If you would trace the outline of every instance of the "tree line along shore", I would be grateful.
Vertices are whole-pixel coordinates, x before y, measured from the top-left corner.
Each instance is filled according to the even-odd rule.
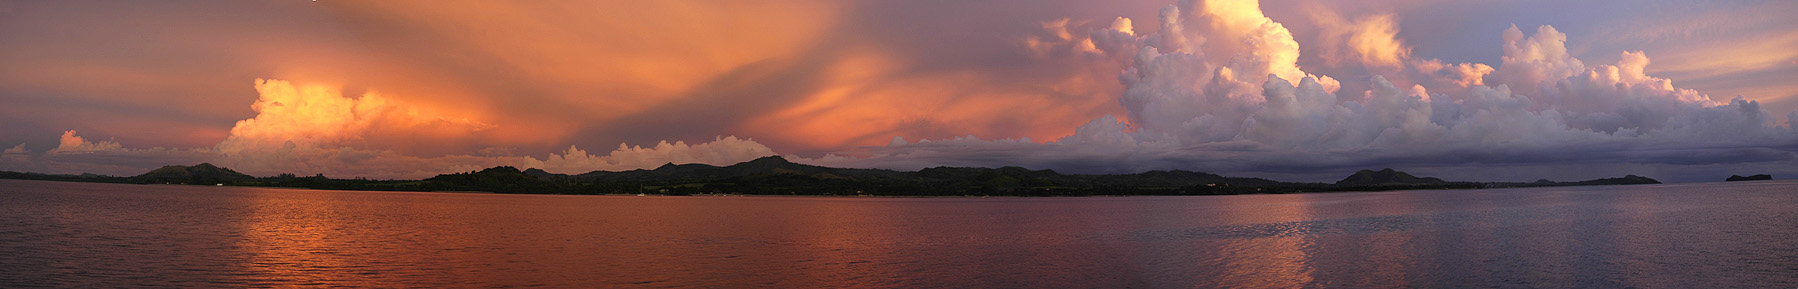
[[[1659,184],[1655,179],[1633,175],[1573,182],[1541,180],[1534,182],[1463,182],[1416,176],[1391,169],[1361,170],[1335,183],[1284,182],[1258,178],[1227,177],[1209,173],[1178,170],[1106,175],[1063,174],[1050,170],[1031,170],[1019,167],[983,168],[959,167],[936,167],[913,171],[837,168],[792,163],[776,155],[727,166],[699,164],[667,164],[657,168],[625,171],[597,171],[572,175],[503,166],[468,172],[445,174],[420,180],[333,179],[323,175],[305,176],[285,174],[269,177],[254,177],[207,163],[190,166],[170,165],[131,177],[95,175],[61,175],[0,171],[0,178],[111,183],[214,185],[384,191],[472,191],[505,193],[562,194],[650,194],[673,195],[712,194],[920,196],[1081,196],[1104,195],[1220,195],[1436,189],[1469,189],[1560,186]]]

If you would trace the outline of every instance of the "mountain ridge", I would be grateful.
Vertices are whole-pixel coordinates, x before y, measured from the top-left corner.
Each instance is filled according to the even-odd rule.
[[[1454,182],[1432,177],[1422,177],[1389,168],[1378,170],[1361,170],[1335,183],[1284,182],[1260,178],[1230,177],[1210,173],[1181,170],[1159,170],[1128,174],[1086,175],[1010,166],[994,168],[940,166],[911,171],[827,167],[795,163],[777,155],[724,166],[668,163],[655,168],[620,171],[593,171],[574,175],[548,172],[542,169],[501,166],[466,172],[443,174],[419,180],[331,179],[322,175],[299,177],[289,173],[260,179],[207,163],[190,166],[167,166],[128,178],[104,176],[82,177],[0,172],[0,178],[38,179],[71,181],[227,185],[353,190],[410,191],[476,191],[504,193],[599,194],[665,193],[670,194],[779,194],[923,196],[1007,195],[1016,196],[1157,195],[1211,195],[1432,189],[1455,189],[1660,183],[1648,177],[1630,176],[1574,182],[1539,181],[1530,183],[1474,182]]]

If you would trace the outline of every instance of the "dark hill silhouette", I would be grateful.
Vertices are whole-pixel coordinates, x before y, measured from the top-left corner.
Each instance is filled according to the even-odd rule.
[[[630,193],[641,191],[657,192],[670,184],[686,184],[668,189],[683,193],[733,192],[767,194],[883,194],[932,195],[1051,194],[1130,193],[1147,189],[1158,192],[1179,191],[1203,186],[1206,191],[1237,187],[1293,185],[1259,178],[1233,178],[1204,173],[1179,170],[1120,175],[1066,175],[1050,170],[1034,170],[1012,166],[996,168],[936,167],[910,172],[876,169],[835,168],[793,163],[779,156],[770,156],[722,167],[703,164],[666,164],[651,170],[596,171],[575,175],[556,174],[534,170],[526,173],[547,180],[566,179],[595,185],[601,192]]]
[[[595,171],[572,176],[556,174],[550,175],[559,177],[564,176],[583,181],[642,182],[649,182],[703,179],[715,179],[773,174],[789,174],[810,175],[822,173],[846,177],[867,177],[890,176],[898,172],[887,170],[833,168],[792,163],[779,156],[768,156],[737,164],[721,167],[704,164],[665,164],[653,170],[607,171]]]
[[[1661,184],[1661,182],[1651,178],[1633,175],[1625,175],[1627,176],[1616,178],[1605,178],[1573,182],[1556,182],[1545,179],[1541,179],[1534,182],[1526,183],[1513,183],[1499,182],[1483,183],[1484,187],[1489,188],[1528,187],[1578,186],[1613,185]]]
[[[1450,183],[1435,177],[1417,177],[1404,172],[1394,170],[1390,168],[1386,168],[1378,171],[1366,170],[1361,170],[1346,178],[1334,184],[1341,186],[1371,186],[1436,185]]]
[[[557,176],[557,174],[550,173],[546,171],[540,169],[534,168],[530,168],[521,172],[521,173],[542,179],[546,179]]]
[[[256,181],[255,177],[239,173],[230,169],[218,167],[209,163],[202,163],[194,166],[183,166],[175,165],[165,166],[140,175],[129,178],[133,183],[154,184],[189,184],[206,185],[225,184],[229,185],[247,182]]]
[[[1326,185],[1288,183],[1256,178],[1234,178],[1205,173],[1180,170],[1118,175],[1067,175],[1051,170],[1034,170],[1012,166],[996,168],[936,167],[910,172],[876,169],[835,168],[793,163],[779,156],[769,156],[723,167],[701,164],[665,164],[655,169],[622,171],[597,171],[574,175],[528,172],[544,180],[566,179],[594,185],[598,191],[612,193],[657,192],[669,185],[676,185],[671,192],[691,193],[824,194],[974,195],[1011,194],[1038,195],[1080,195],[1097,193],[1120,194],[1168,194],[1172,192],[1207,194],[1254,192],[1251,188],[1265,186],[1302,187]]]
[[[1025,196],[1137,195],[1206,195],[1419,189],[1483,188],[1630,184],[1655,184],[1657,180],[1633,175],[1576,182],[1489,183],[1451,182],[1429,177],[1419,177],[1388,168],[1379,171],[1362,170],[1334,184],[1282,182],[1257,178],[1227,177],[1208,173],[1179,170],[1107,175],[1064,174],[1051,170],[1035,170],[1012,166],[996,168],[936,167],[913,171],[837,168],[792,163],[779,156],[771,156],[722,167],[704,164],[666,164],[655,169],[620,171],[596,171],[574,175],[553,173],[534,168],[522,170],[509,165],[462,173],[444,174],[421,180],[330,179],[322,175],[301,178],[290,173],[259,179],[206,163],[193,166],[167,166],[130,178],[87,175],[51,175],[0,171],[0,178],[92,182],[211,184],[351,190],[430,191],[479,191],[505,193],[554,193],[559,194],[654,193],[681,195],[700,193],[846,195],[1002,195]]]
[[[509,166],[501,166],[467,173],[446,174],[426,179],[429,188],[436,190],[453,191],[483,191],[499,193],[516,193],[549,192],[556,191],[560,189],[557,183],[544,180]]]
[[[85,173],[77,175],[69,174],[49,174],[26,172],[0,171],[0,179],[40,180],[49,181],[82,182],[107,183],[129,183],[132,181],[127,177],[123,177]]]
[[[1568,186],[1610,185],[1654,184],[1661,184],[1658,180],[1646,177],[1638,176],[1632,174],[1617,178],[1606,178],[1567,183],[1561,183],[1561,185]]]
[[[1726,181],[1745,181],[1766,180],[1770,180],[1773,178],[1767,174],[1756,174],[1758,175],[1747,176],[1733,175],[1727,178]]]

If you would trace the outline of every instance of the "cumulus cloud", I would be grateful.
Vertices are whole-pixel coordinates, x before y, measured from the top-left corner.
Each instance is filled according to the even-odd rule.
[[[1312,19],[1322,31],[1318,35],[1318,42],[1322,43],[1322,57],[1333,64],[1355,59],[1365,67],[1400,67],[1411,54],[1411,48],[1398,39],[1397,16],[1392,14],[1382,14],[1367,16],[1350,21],[1331,10],[1313,7],[1309,11]]]
[[[321,171],[334,164],[358,164],[382,155],[375,149],[390,150],[401,144],[418,143],[437,143],[471,137],[472,133],[493,127],[488,124],[466,118],[450,116],[424,108],[386,98],[375,92],[369,92],[358,98],[344,97],[340,91],[325,85],[296,85],[287,81],[257,79],[254,84],[260,97],[250,107],[258,113],[255,117],[237,122],[226,139],[213,148],[226,156],[226,163],[241,170],[253,172],[273,171],[300,172]]]
[[[542,157],[520,155],[520,150],[542,153],[573,133],[637,141],[751,134],[787,150],[843,149],[892,139],[889,145],[805,160],[825,165],[916,169],[935,165],[1020,166],[1118,174],[1152,169],[1197,169],[1226,173],[1314,172],[1336,176],[1332,169],[1417,166],[1438,172],[1480,171],[1483,167],[1532,168],[1596,164],[1610,173],[1661,165],[1703,167],[1790,164],[1795,147],[1790,113],[1785,124],[1748,98],[1718,100],[1651,74],[1649,54],[1623,51],[1616,63],[1593,64],[1574,57],[1567,46],[1569,35],[1549,26],[1499,31],[1499,63],[1454,63],[1413,55],[1391,14],[1314,20],[1342,24],[1318,31],[1322,50],[1309,52],[1365,68],[1372,76],[1348,76],[1354,88],[1297,64],[1301,52],[1291,30],[1267,15],[1256,1],[1183,1],[1163,8],[1153,20],[1106,16],[1091,20],[1051,14],[1005,19],[1024,26],[927,22],[962,29],[1022,26],[1035,31],[1001,30],[1016,37],[988,37],[988,33],[929,33],[933,38],[888,37],[919,29],[867,29],[818,17],[772,17],[787,20],[754,31],[801,31],[782,36],[708,28],[763,24],[761,19],[698,13],[700,20],[720,20],[700,27],[699,41],[618,46],[616,40],[667,41],[641,29],[614,29],[622,35],[569,29],[559,22],[528,21],[530,35],[439,33],[449,38],[414,43],[386,36],[376,48],[380,55],[421,64],[414,69],[368,70],[370,74],[396,74],[410,85],[378,80],[368,86],[405,87],[391,97],[376,93],[344,96],[339,87],[256,81],[256,116],[237,123],[225,140],[206,149],[132,149],[115,141],[93,141],[67,133],[54,153],[33,153],[21,145],[5,152],[6,165],[81,173],[69,163],[126,166],[122,156],[163,154],[171,157],[144,166],[214,160],[253,174],[326,173],[333,176],[414,177],[504,164],[576,173],[592,169],[650,168],[670,161],[726,164],[775,152],[748,138],[716,137],[709,142],[621,146],[606,153],[571,147]],[[383,34],[423,26],[427,31],[455,31],[468,23],[438,19],[480,19],[507,4],[451,7],[408,17],[369,11],[413,11],[409,5],[372,4],[386,9],[345,9],[360,32]],[[914,24],[916,17],[956,17],[948,9],[898,9],[912,6],[878,2],[860,7],[868,16],[888,16],[900,12],[914,17],[844,17]],[[986,37],[1019,50],[987,54],[970,42]],[[520,16],[565,15],[563,7],[515,8]],[[507,106],[503,110],[437,111],[432,105]],[[441,152],[422,148],[455,141],[468,150]],[[479,95],[554,95],[555,99],[480,98]],[[839,44],[856,39],[892,39],[890,42]],[[965,13],[967,19],[993,19],[989,13]],[[972,133],[998,140],[972,136],[906,141]],[[692,43],[750,43],[730,47]]]
[[[112,140],[90,141],[71,130],[64,133],[57,148],[35,155],[21,144],[5,151],[0,161],[0,169],[57,173],[95,173],[134,175],[162,165],[210,162],[253,175],[272,175],[281,173],[320,174],[343,177],[400,178],[422,178],[444,173],[473,170],[500,165],[542,169],[566,173],[582,173],[595,170],[622,170],[651,168],[668,163],[730,164],[775,154],[770,148],[749,139],[726,136],[702,143],[660,142],[650,147],[621,145],[604,155],[593,155],[575,146],[541,159],[502,148],[485,149],[473,154],[423,155],[391,149],[394,143],[412,142],[453,141],[493,126],[479,121],[447,115],[422,107],[389,99],[371,91],[359,98],[344,97],[337,89],[322,85],[297,85],[286,81],[257,79],[255,85],[260,97],[251,107],[258,115],[238,122],[226,139],[212,147],[189,149],[152,148],[135,150]]]
[[[663,141],[651,147],[631,146],[622,143],[615,149],[605,155],[591,155],[575,146],[570,146],[566,151],[556,154],[552,154],[541,160],[529,157],[524,157],[518,161],[519,166],[539,168],[552,172],[569,173],[582,173],[595,170],[622,170],[650,168],[670,163],[678,164],[699,163],[717,165],[729,165],[766,156],[776,155],[772,149],[755,141],[731,136],[716,137],[713,141],[689,145],[681,140],[671,143]]]
[[[1127,88],[1117,99],[1129,113],[1127,122],[1107,115],[1076,129],[1073,135],[1043,144],[1007,140],[985,141],[970,137],[942,141],[894,142],[863,157],[828,156],[807,161],[823,164],[911,169],[939,165],[1022,165],[1078,172],[1122,173],[1153,169],[1194,169],[1242,173],[1323,173],[1376,166],[1452,167],[1470,170],[1531,166],[1608,164],[1683,165],[1792,162],[1798,138],[1790,126],[1780,126],[1755,101],[1739,98],[1723,102],[1644,73],[1649,58],[1642,52],[1623,52],[1617,64],[1589,66],[1567,53],[1567,35],[1545,25],[1529,36],[1514,26],[1502,32],[1502,62],[1496,67],[1475,63],[1446,64],[1435,59],[1415,59],[1395,36],[1395,18],[1325,19],[1349,24],[1339,30],[1324,32],[1325,41],[1339,41],[1364,65],[1390,67],[1382,71],[1404,80],[1416,74],[1427,75],[1414,83],[1396,83],[1378,74],[1356,98],[1337,98],[1338,83],[1329,77],[1307,73],[1291,61],[1298,53],[1296,44],[1280,24],[1261,15],[1254,1],[1184,1],[1161,10],[1161,29],[1152,34],[1106,33],[1120,29],[1099,29],[1090,34],[1104,54],[1129,54],[1128,66],[1119,78]]]
[[[1041,22],[1042,35],[1030,35],[1025,38],[1025,46],[1034,56],[1041,57],[1064,53],[1102,54],[1090,37],[1084,38],[1077,38],[1070,30],[1070,25],[1078,26],[1083,23],[1076,23],[1070,24],[1070,18],[1062,18],[1056,20]]]
[[[26,149],[24,144],[21,143],[0,153],[11,155],[12,154],[26,154],[30,153],[28,149]]]
[[[64,154],[89,153],[111,151],[121,151],[125,149],[121,145],[114,141],[106,140],[95,142],[90,142],[77,135],[75,130],[68,130],[62,134],[58,147],[49,151],[50,154]],[[23,150],[22,144],[18,149]]]
[[[1446,84],[1452,87],[1468,87],[1485,85],[1485,77],[1496,70],[1490,66],[1480,63],[1444,63],[1436,59],[1427,60],[1413,60],[1412,64],[1415,70],[1423,74],[1428,75],[1429,79],[1441,84]]]
[[[685,164],[694,163],[725,165],[737,163],[776,154],[768,147],[749,139],[726,136],[708,142],[690,144],[680,141],[671,143],[663,141],[652,147],[633,146],[621,143],[618,148],[603,154],[594,154],[572,145],[562,152],[549,154],[541,159],[535,156],[462,154],[427,157],[404,154],[389,150],[331,147],[300,149],[288,145],[275,149],[257,149],[255,155],[231,155],[217,160],[222,164],[250,174],[269,175],[281,173],[324,174],[332,176],[356,176],[376,178],[423,178],[445,173],[471,171],[497,166],[510,166],[522,168],[537,168],[552,172],[576,174],[599,170],[615,171],[654,168],[667,163]]]
[[[22,143],[0,152],[0,169],[16,171],[29,171],[36,167],[33,158],[33,154],[24,146],[26,145]]]
[[[230,136],[214,148],[222,155],[221,164],[252,174],[300,173],[395,178],[419,178],[447,172],[464,171],[502,165],[575,173],[597,170],[623,170],[654,167],[668,162],[723,164],[739,162],[773,154],[769,148],[751,140],[732,137],[720,137],[711,142],[689,145],[684,142],[662,142],[653,147],[635,147],[624,144],[604,156],[592,155],[574,146],[558,154],[550,154],[544,159],[512,155],[504,149],[487,149],[472,155],[460,154],[425,156],[391,149],[397,144],[457,140],[494,126],[479,121],[447,115],[418,106],[391,100],[371,91],[359,98],[347,98],[331,87],[319,85],[295,85],[287,81],[258,79],[256,85],[260,97],[251,108],[259,113],[256,117],[238,122]]]
[[[1558,80],[1567,78],[1584,70],[1584,63],[1570,55],[1566,47],[1567,35],[1558,31],[1551,26],[1546,25],[1539,27],[1534,35],[1526,38],[1522,31],[1514,25],[1502,33],[1503,43],[1502,47],[1503,55],[1501,64],[1495,75],[1498,82],[1520,89],[1535,89],[1547,82],[1551,84]]]
[[[356,145],[362,145],[388,138],[415,139],[437,137],[458,137],[494,126],[462,117],[454,117],[383,97],[379,93],[369,92],[358,98],[345,97],[338,90],[322,85],[297,86],[287,81],[256,79],[255,85],[260,97],[250,106],[257,114],[254,118],[238,121],[230,132],[230,137],[218,145],[220,150],[229,153],[258,148],[277,147],[289,142],[302,147]]]
[[[41,172],[42,173],[94,173],[114,175],[131,175],[141,173],[149,169],[169,164],[194,163],[216,159],[219,155],[208,149],[175,149],[158,147],[146,148],[128,148],[117,142],[109,140],[90,141],[71,130],[63,132],[57,147],[42,153],[35,153],[26,148],[24,144],[19,144],[0,153],[0,170]]]

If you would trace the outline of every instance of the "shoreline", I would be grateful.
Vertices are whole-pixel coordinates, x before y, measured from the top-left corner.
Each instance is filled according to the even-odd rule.
[[[799,197],[822,198],[890,198],[895,199],[926,198],[1094,198],[1151,197],[1181,197],[1277,195],[1318,194],[1422,191],[1458,191],[1580,187],[1601,187],[1643,185],[1686,185],[1719,183],[1742,184],[1751,184],[1773,182],[1789,182],[1793,180],[1772,180],[1747,182],[1739,181],[1729,182],[1725,181],[1694,183],[1656,184],[1615,184],[1591,185],[1503,187],[1483,188],[1428,188],[1376,190],[1332,191],[1278,193],[1234,194],[1136,194],[1126,195],[1122,194],[1060,195],[1039,196],[1023,195],[834,195],[826,194],[810,195],[788,194],[698,194],[682,195],[660,194],[568,194],[540,193],[504,193],[481,191],[428,191],[382,190],[324,189],[297,187],[222,185],[167,184],[142,184],[111,182],[94,182],[63,180],[1,179],[0,180],[24,181],[134,185],[213,187],[292,189],[294,190],[387,193],[434,193],[457,194],[512,195],[547,196],[600,196],[623,197],[687,197],[696,198],[719,197]]]

